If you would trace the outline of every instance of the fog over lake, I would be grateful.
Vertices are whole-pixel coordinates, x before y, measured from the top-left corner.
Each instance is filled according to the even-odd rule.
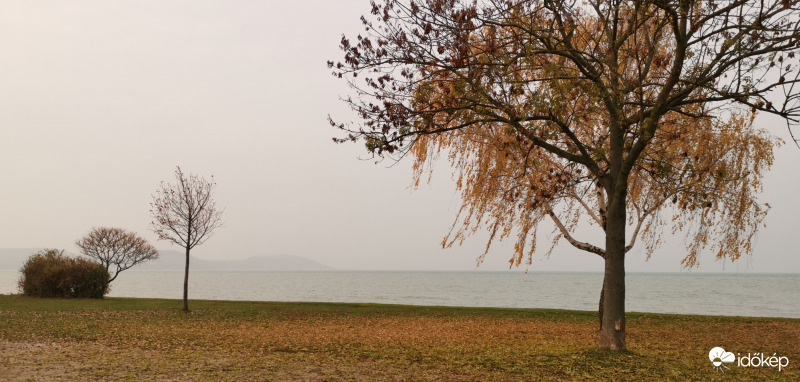
[[[176,164],[191,173],[215,177],[217,206],[224,207],[223,225],[208,242],[192,250],[196,257],[208,260],[242,259],[254,256],[297,255],[343,270],[472,270],[485,246],[487,234],[482,231],[459,247],[443,250],[439,244],[459,211],[460,196],[454,193],[452,170],[443,162],[435,166],[433,181],[412,191],[410,161],[375,163],[361,144],[334,144],[330,138],[343,136],[327,123],[328,114],[342,122],[356,118],[339,98],[348,89],[342,81],[333,78],[325,62],[343,57],[339,47],[342,33],[352,37],[363,31],[358,16],[370,13],[369,1],[243,2],[188,0],[146,2],[125,0],[75,1],[20,1],[4,3],[0,17],[0,82],[4,85],[0,97],[0,174],[6,186],[0,188],[0,248],[56,248],[78,253],[73,242],[97,226],[119,227],[139,233],[160,249],[180,249],[158,239],[149,229],[151,196],[161,182],[171,180]],[[760,200],[773,206],[754,245],[754,256],[734,263],[715,262],[712,252],[702,254],[698,271],[800,272],[800,258],[794,249],[799,221],[800,149],[788,143],[776,151],[775,166],[764,178],[764,192]],[[666,244],[647,262],[639,244],[628,255],[628,271],[678,272],[684,253],[683,235],[665,233]],[[537,253],[531,271],[603,271],[603,260],[562,242],[550,258]],[[513,240],[492,247],[482,268],[504,271],[513,251]],[[777,118],[759,114],[755,125],[789,141],[785,124]],[[575,236],[599,246],[603,239],[598,227],[580,227]],[[542,249],[549,245],[546,235],[553,227],[542,226]]]

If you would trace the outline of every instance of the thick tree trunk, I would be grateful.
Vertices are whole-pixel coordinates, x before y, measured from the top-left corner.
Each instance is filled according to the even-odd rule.
[[[185,253],[186,255],[185,271],[183,287],[183,312],[189,312],[188,303],[188,287],[189,269],[190,253],[190,249],[187,245]]]
[[[609,204],[606,235],[605,272],[602,293],[602,306],[599,313],[601,321],[600,338],[600,347],[616,351],[626,351],[625,332],[625,270],[624,266],[625,254],[625,231],[626,225],[625,194],[621,195],[615,195]]]
[[[625,330],[625,281],[624,256],[618,256],[615,258],[606,259],[605,266],[605,273],[603,289],[603,305],[601,315],[600,347],[616,351],[626,351]]]

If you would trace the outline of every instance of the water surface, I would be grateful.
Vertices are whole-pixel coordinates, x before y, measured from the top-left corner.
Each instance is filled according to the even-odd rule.
[[[484,307],[545,308],[597,311],[602,281],[601,273],[487,272],[483,271],[461,272],[386,272],[374,271],[352,272],[343,271],[321,272],[230,272],[196,271],[190,274],[189,298],[229,300],[346,302]],[[626,277],[626,310],[642,312],[800,318],[800,274],[777,274],[629,273]],[[182,298],[183,271],[130,271],[122,272],[112,285],[110,296],[127,297]],[[17,293],[18,271],[0,271],[0,293]]]

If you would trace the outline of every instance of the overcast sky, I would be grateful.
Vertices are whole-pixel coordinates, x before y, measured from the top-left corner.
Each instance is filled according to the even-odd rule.
[[[455,270],[475,269],[475,258],[483,251],[485,235],[468,240],[463,247],[444,250],[439,245],[459,208],[459,200],[447,169],[434,174],[434,182],[412,191],[410,163],[373,163],[360,144],[333,144],[330,138],[341,135],[325,121],[328,113],[344,120],[351,115],[337,97],[347,92],[345,83],[332,77],[325,61],[342,57],[337,47],[342,33],[354,36],[360,29],[359,16],[369,12],[369,0],[329,1],[110,1],[100,0],[42,1],[0,1],[0,248],[56,247],[77,253],[74,241],[96,226],[117,226],[137,232],[161,249],[181,249],[158,239],[149,229],[151,196],[161,181],[172,181],[175,166],[203,176],[215,175],[217,204],[224,207],[224,224],[207,243],[194,249],[193,254],[206,259],[240,258],[258,255],[300,255],[340,269]],[[774,206],[756,243],[754,256],[735,263],[719,263],[706,253],[695,271],[800,272],[797,236],[800,231],[800,149],[789,143],[778,151],[773,171],[767,175],[763,200]],[[602,271],[602,263],[596,255],[582,253],[563,242],[550,259],[537,258],[530,270]],[[637,249],[628,254],[629,271],[681,271],[682,236],[671,239],[646,263]],[[511,244],[494,246],[481,270],[507,269]],[[760,117],[756,123],[788,141],[788,134],[779,120]],[[596,232],[580,231],[579,237],[601,239]]]

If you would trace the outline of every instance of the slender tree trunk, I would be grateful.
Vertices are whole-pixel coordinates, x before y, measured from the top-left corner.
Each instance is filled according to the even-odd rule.
[[[187,245],[186,249],[185,278],[184,276],[183,291],[183,312],[189,312],[188,303],[188,287],[189,269],[190,253],[190,249]]]
[[[606,234],[605,273],[603,287],[601,294],[602,306],[599,313],[601,321],[600,338],[600,347],[616,351],[626,351],[625,330],[625,270],[624,266],[625,254],[625,239],[626,217],[625,201],[626,197],[625,192],[620,192],[610,198]]]

